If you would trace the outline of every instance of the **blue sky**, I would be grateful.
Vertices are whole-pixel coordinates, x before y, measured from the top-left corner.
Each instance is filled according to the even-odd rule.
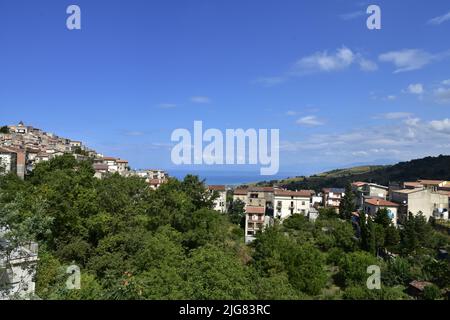
[[[0,123],[12,124],[21,121],[70,138],[80,139],[101,153],[128,159],[134,168],[150,167],[173,168],[170,158],[172,130],[179,128],[192,129],[194,120],[203,120],[205,128],[278,128],[281,136],[281,172],[308,173],[358,163],[391,162],[450,152],[450,3],[446,1],[403,0],[370,2],[343,0],[244,0],[143,0],[49,1],[0,0]],[[367,30],[365,10],[370,3],[380,5],[382,12],[382,30]],[[82,30],[69,31],[66,27],[66,8],[71,4],[79,5],[82,12]]]

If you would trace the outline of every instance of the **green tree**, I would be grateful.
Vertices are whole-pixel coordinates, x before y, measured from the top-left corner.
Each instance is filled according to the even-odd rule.
[[[252,276],[245,267],[228,252],[216,246],[206,245],[206,246],[193,250],[191,256],[185,260],[181,269],[183,279],[185,279],[187,295],[189,299],[200,300],[219,299],[230,300],[241,299],[254,299],[255,297],[252,292],[250,284],[253,280]]]
[[[431,225],[427,222],[425,217],[420,213],[418,215],[414,215],[410,213],[407,220],[401,233],[401,247],[404,253],[412,253],[423,247],[428,247],[432,241],[433,235],[433,231]]]
[[[239,199],[238,200],[231,202],[228,212],[230,219],[231,223],[236,224],[242,227],[243,229],[245,222],[245,203]]]
[[[286,273],[281,273],[279,274],[275,274],[268,277],[264,277],[258,278],[255,285],[256,295],[257,299],[262,300],[296,300],[306,298],[306,296],[302,294],[292,286]]]
[[[351,184],[347,184],[345,190],[345,194],[343,198],[341,199],[339,207],[339,214],[342,219],[349,220],[351,219],[352,214],[356,209],[355,201],[355,197],[352,190]]]
[[[367,268],[372,265],[380,265],[380,261],[376,259],[373,255],[363,251],[359,251],[346,254],[340,260],[338,265],[339,271],[336,277],[337,281],[342,285],[346,287],[357,286],[365,286],[368,277]]]
[[[434,284],[426,286],[425,285],[422,298],[425,300],[436,300],[440,298],[441,297],[441,293],[439,288],[435,285]]]

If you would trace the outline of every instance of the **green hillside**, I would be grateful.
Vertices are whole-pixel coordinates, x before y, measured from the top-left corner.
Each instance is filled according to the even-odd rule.
[[[387,185],[391,182],[414,181],[421,179],[435,179],[450,180],[450,156],[441,155],[437,157],[429,157],[403,162],[390,166],[364,166],[345,169],[339,169],[307,177],[300,177],[260,184],[272,185],[277,184],[293,190],[298,189],[312,189],[318,191],[325,187],[343,187],[350,182],[359,181],[364,181]]]

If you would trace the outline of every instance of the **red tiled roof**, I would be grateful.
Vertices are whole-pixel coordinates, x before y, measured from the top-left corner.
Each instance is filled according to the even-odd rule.
[[[385,200],[381,199],[373,198],[369,199],[367,199],[366,198],[365,203],[371,204],[370,205],[388,207],[398,207],[399,205],[399,204]]]
[[[410,286],[415,288],[421,291],[423,291],[426,286],[432,285],[432,283],[424,281],[421,281],[415,280],[409,283]]]
[[[247,189],[235,189],[233,193],[235,195],[247,195],[248,191]]]
[[[248,190],[251,192],[274,192],[274,188],[272,187],[253,187]]]
[[[419,182],[426,185],[435,185],[437,186],[446,181],[442,180],[418,180],[418,182]]]
[[[246,211],[246,213],[255,214],[264,214],[265,212],[265,208],[263,207],[247,206]]]
[[[117,159],[113,157],[103,157],[102,160],[107,161],[117,161]]]
[[[405,182],[403,183],[404,187],[409,187],[416,188],[423,187],[423,185],[419,182]]]
[[[118,163],[128,163],[128,161],[126,160],[119,160],[121,159],[115,161]]]
[[[358,187],[362,186],[366,184],[366,182],[363,182],[359,181],[357,182],[353,182],[352,185]]]
[[[311,195],[311,191],[307,190],[296,191],[282,190],[275,190],[274,195],[275,193],[275,196],[297,197],[309,198]]]

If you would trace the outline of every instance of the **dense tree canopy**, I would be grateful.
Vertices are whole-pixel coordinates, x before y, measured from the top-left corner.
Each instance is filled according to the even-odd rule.
[[[209,192],[197,176],[188,176],[183,180],[171,179],[156,190],[151,190],[142,178],[111,175],[100,180],[95,178],[91,162],[77,162],[72,156],[66,155],[37,165],[36,169],[23,181],[12,175],[0,176],[0,228],[9,228],[8,239],[12,247],[32,241],[39,242],[39,256],[36,294],[43,299],[317,299],[400,299],[407,298],[403,292],[410,280],[421,279],[433,282],[440,290],[449,287],[449,261],[435,261],[432,257],[437,248],[448,248],[448,236],[438,236],[431,226],[419,216],[410,218],[401,233],[387,221],[383,212],[374,220],[361,216],[361,239],[357,237],[350,221],[341,218],[332,210],[321,210],[318,221],[312,222],[302,215],[294,215],[281,223],[277,222],[258,235],[256,241],[250,245],[245,245],[242,229],[243,203],[235,202],[227,215],[211,210],[216,195]],[[381,266],[383,287],[379,293],[366,288],[367,266],[373,264]],[[81,290],[66,289],[67,267],[74,264],[81,269]],[[377,258],[378,249],[387,249],[402,256],[393,260]],[[427,289],[427,298],[438,298],[436,288]]]

